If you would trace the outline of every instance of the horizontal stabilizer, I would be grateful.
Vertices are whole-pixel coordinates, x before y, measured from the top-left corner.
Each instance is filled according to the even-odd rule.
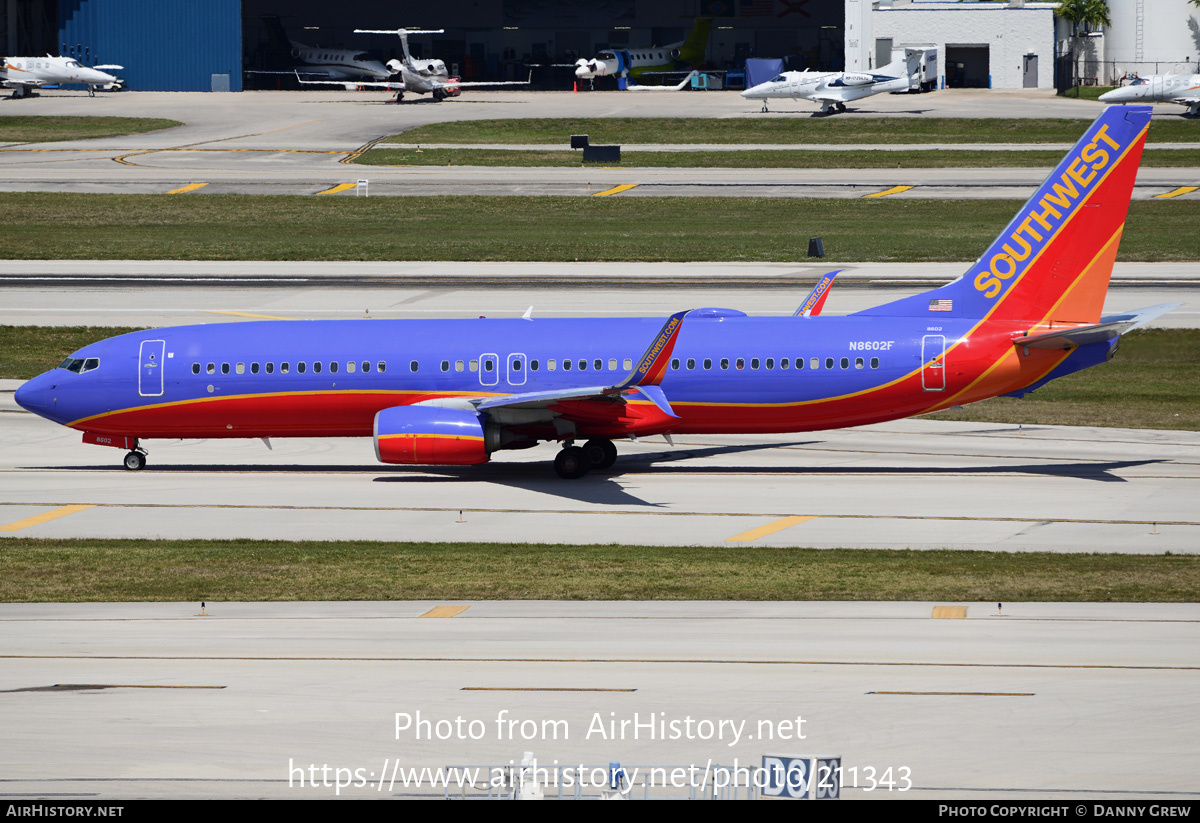
[[[1048,349],[1067,349],[1089,344],[1108,341],[1139,327],[1176,308],[1180,307],[1183,303],[1170,303],[1131,312],[1103,317],[1098,323],[1068,329],[1052,331],[1031,335],[1025,335],[1014,338],[1014,345],[1027,348]]]

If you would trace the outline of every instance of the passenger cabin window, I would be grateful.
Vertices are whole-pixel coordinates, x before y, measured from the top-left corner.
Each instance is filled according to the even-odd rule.
[[[329,373],[338,373],[338,365],[337,361],[331,361],[329,364]],[[353,371],[352,367],[349,371]]]
[[[387,367],[386,361],[378,361],[377,366],[377,370],[380,374],[386,372],[386,365]]]
[[[804,359],[799,357],[795,359],[795,367],[798,371],[804,369]]]
[[[322,369],[322,365],[321,361],[314,361],[313,366],[313,373],[321,373]]]
[[[252,362],[250,368],[251,374],[258,374],[260,370],[260,364],[257,362]]]
[[[781,358],[779,363],[780,369],[785,370],[789,369],[790,362],[788,358]],[[798,365],[797,368],[802,368],[802,361],[798,361]],[[769,361],[768,359],[768,368],[770,368]]]
[[[880,364],[879,358],[873,357],[870,362],[870,366],[873,370],[879,368],[879,362]]]
[[[610,371],[615,371],[618,366],[616,358],[610,358],[608,362],[608,367]]]
[[[587,369],[587,363],[586,359],[579,359],[578,364],[579,370],[584,371]]]
[[[355,361],[346,361],[346,369],[347,373],[352,374],[356,372],[356,365]],[[336,371],[336,368],[332,370]]]
[[[556,371],[556,359],[549,359],[547,362],[547,369],[550,371]]]
[[[448,360],[442,360],[440,366],[440,370],[443,372],[448,372],[449,370],[450,364]]]
[[[816,357],[812,357],[810,360],[810,367],[813,369],[820,369],[820,359]]]
[[[863,369],[865,364],[864,363],[864,359],[860,357],[855,359],[855,369]]]
[[[226,375],[230,373],[230,363],[221,363],[221,374]]]
[[[473,373],[477,372],[479,367],[479,360],[471,359],[469,365],[469,371]]]
[[[632,369],[632,360],[629,358],[625,358],[623,361],[623,369],[628,370]]]
[[[361,366],[363,373],[369,373],[371,370],[371,365],[369,361],[362,361]]]
[[[774,367],[774,358],[767,358],[765,361],[765,368],[771,371]]]
[[[686,368],[689,370],[694,370],[696,365],[695,359],[689,358],[686,362]]]
[[[530,371],[539,371],[539,361],[535,359],[530,361]]]
[[[599,371],[603,370],[603,361],[600,359],[595,359],[593,362],[593,366],[594,370]]]
[[[206,374],[214,374],[216,369],[215,368],[215,364],[210,362],[206,367]]]
[[[289,373],[289,362],[282,362],[280,365],[280,373],[285,374]]]
[[[418,371],[419,367],[419,363],[416,359],[410,362],[410,371],[414,373]],[[490,362],[488,365],[490,366]],[[490,371],[490,367],[488,370]]]
[[[562,366],[564,371],[570,371],[572,367],[572,361],[568,359],[564,359],[562,362]]]
[[[723,370],[728,370],[730,362],[728,358],[722,358],[720,362],[720,368]]]
[[[760,362],[758,358],[751,358],[750,364],[752,369],[758,369],[760,365]]]
[[[306,362],[302,361],[297,363],[297,372],[303,375],[306,371],[307,366]]]
[[[828,356],[825,360],[825,368],[828,370],[832,370],[834,367],[834,358]]]
[[[463,372],[465,368],[465,362],[462,360],[455,360],[455,372]]]
[[[201,368],[199,363],[192,363],[192,373],[198,376],[201,372]]]
[[[245,373],[245,364],[242,362],[238,362],[235,366],[235,372],[240,375]]]
[[[706,370],[711,370],[712,366],[712,359],[706,358],[703,362],[703,368]]]
[[[680,367],[680,360],[676,358],[671,360],[671,370],[678,370]]]
[[[267,362],[265,366],[265,370],[267,374],[272,374],[274,371],[274,362]]]

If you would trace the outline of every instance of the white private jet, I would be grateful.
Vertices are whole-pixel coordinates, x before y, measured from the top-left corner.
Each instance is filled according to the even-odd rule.
[[[351,89],[357,86],[391,89],[397,92],[396,101],[402,101],[405,91],[420,94],[432,93],[435,102],[440,102],[447,97],[459,96],[462,87],[481,86],[528,85],[532,79],[524,81],[477,81],[465,82],[450,76],[444,62],[438,59],[413,59],[408,47],[408,36],[416,34],[442,34],[444,30],[356,30],[355,34],[395,34],[401,41],[403,60],[391,59],[386,65],[392,79],[379,81],[366,81],[337,83]],[[330,84],[334,81],[311,81],[298,77],[302,84]]]
[[[275,71],[251,71],[250,74],[299,74],[314,80],[349,82],[360,80],[389,80],[391,73],[384,64],[368,53],[354,50],[307,45],[288,38],[279,16],[271,15],[263,18],[269,38],[277,53],[288,52],[294,62],[292,70],[287,72]]]
[[[1143,78],[1135,78],[1129,85],[1107,92],[1099,97],[1100,102],[1111,104],[1164,102],[1181,104],[1187,106],[1186,116],[1200,116],[1200,74],[1176,74],[1174,75],[1156,75]]]
[[[742,98],[763,100],[763,113],[768,111],[767,100],[775,98],[804,99],[822,103],[821,114],[846,111],[846,103],[884,92],[905,91],[910,88],[912,75],[919,70],[919,62],[923,53],[923,49],[906,49],[904,58],[870,72],[815,72],[807,70],[800,72],[785,72],[766,82],[741,92]]]
[[[659,74],[677,69],[682,63],[693,67],[704,62],[712,22],[711,18],[697,18],[692,30],[684,41],[661,46],[636,47],[601,51],[591,59],[581,58],[574,64],[576,77],[581,80],[593,80],[598,77],[611,76],[636,78],[645,74]]]
[[[93,67],[82,66],[76,59],[47,55],[43,57],[14,57],[4,58],[0,76],[0,83],[5,88],[13,89],[12,99],[35,96],[34,91],[47,85],[80,84],[88,86],[89,96],[94,96],[97,86],[108,86],[118,82],[118,78],[99,69],[121,70],[121,65],[105,65]]]

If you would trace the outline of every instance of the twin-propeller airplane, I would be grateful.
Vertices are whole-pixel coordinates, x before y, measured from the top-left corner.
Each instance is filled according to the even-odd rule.
[[[554,466],[565,479],[614,465],[617,439],[654,435],[800,432],[868,424],[921,414],[1001,395],[1022,396],[1051,380],[1104,362],[1115,354],[1120,336],[1178,304],[1102,318],[1102,309],[1150,119],[1149,107],[1111,107],[1102,114],[974,265],[949,285],[846,316],[819,315],[831,277],[823,281],[793,316],[751,317],[733,309],[701,308],[662,318],[403,320],[258,322],[177,327],[130,333],[86,346],[16,391],[16,402],[29,411],[82,432],[83,441],[126,449],[126,468],[145,466],[144,440],[159,438],[373,437],[377,459],[396,465],[467,465],[487,462],[498,450],[529,448],[545,440],[563,444]]]

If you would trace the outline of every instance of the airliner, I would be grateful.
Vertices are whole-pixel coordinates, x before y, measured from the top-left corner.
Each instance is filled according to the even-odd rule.
[[[472,465],[486,462],[499,451],[532,447],[545,440],[562,444],[553,466],[567,480],[615,465],[617,440],[659,435],[801,432],[864,425],[932,412],[1001,395],[1021,397],[1054,379],[1105,362],[1116,353],[1121,335],[1180,305],[1170,304],[1104,317],[1102,310],[1150,120],[1150,107],[1108,107],[978,260],[957,281],[843,317],[819,313],[833,275],[829,275],[792,316],[752,317],[731,308],[681,310],[667,318],[505,318],[396,320],[272,321],[186,326],[129,333],[85,346],[18,389],[14,399],[28,411],[82,432],[82,442],[125,449],[124,466],[132,471],[145,467],[147,439],[191,438],[372,437],[378,460],[397,465]]]

